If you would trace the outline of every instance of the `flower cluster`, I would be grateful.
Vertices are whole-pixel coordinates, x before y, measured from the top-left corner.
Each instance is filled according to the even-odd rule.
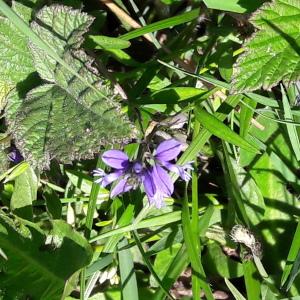
[[[182,144],[174,139],[169,139],[159,144],[154,154],[151,154],[146,157],[144,161],[130,161],[128,157],[123,151],[117,150],[107,150],[102,156],[103,162],[114,169],[113,173],[107,174],[101,169],[94,170],[94,175],[99,177],[95,182],[99,183],[103,188],[115,181],[117,182],[110,193],[110,197],[113,198],[122,193],[135,189],[139,186],[143,186],[145,192],[149,200],[150,204],[154,204],[157,208],[161,208],[164,203],[164,198],[171,197],[174,190],[174,184],[167,171],[176,172],[184,181],[189,181],[191,177],[188,171],[193,169],[191,163],[188,163],[183,166],[180,166],[171,162],[177,158],[182,148]]]

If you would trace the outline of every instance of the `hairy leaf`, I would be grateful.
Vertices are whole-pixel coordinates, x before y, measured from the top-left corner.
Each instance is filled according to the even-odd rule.
[[[92,255],[92,251],[87,241],[76,232],[67,224],[60,220],[51,222],[51,228],[48,233],[30,222],[23,223],[19,220],[17,225],[10,219],[1,213],[0,216],[0,246],[8,260],[4,261],[3,269],[0,275],[0,287],[7,296],[7,299],[12,299],[16,292],[27,296],[32,299],[56,300],[61,299],[66,281],[71,275],[81,268],[89,263]]]
[[[27,44],[28,44],[27,38],[19,32],[11,22],[7,18],[0,16],[0,66],[1,64],[0,73],[0,110],[2,110],[5,105],[5,99],[10,90],[14,88],[19,82],[27,78],[30,73],[34,72],[33,61]],[[13,1],[13,8],[21,17],[27,21],[30,19],[30,10],[21,4]]]
[[[245,43],[245,53],[240,56],[235,66],[233,78],[233,92],[250,91],[261,88],[268,89],[275,85],[282,79],[285,84],[289,84],[299,79],[300,75],[300,2],[296,0],[275,0],[274,2],[265,4],[252,18],[252,23],[258,30],[251,39]]]
[[[83,35],[88,29],[94,18],[68,7],[55,5],[42,9],[37,15],[37,21],[32,23],[32,28],[39,36],[43,36],[44,41],[59,54],[62,59],[77,72],[78,76],[76,76],[32,43],[30,46],[37,71],[44,80],[51,83],[38,87],[29,93],[24,101],[20,101],[16,95],[12,94],[7,116],[11,131],[19,148],[26,160],[30,161],[33,165],[41,169],[49,167],[50,159],[55,158],[64,163],[69,163],[73,160],[92,157],[94,152],[98,152],[101,145],[123,141],[135,135],[135,131],[125,115],[121,113],[120,106],[109,83],[102,78],[92,66],[93,60],[78,48],[83,40]]]

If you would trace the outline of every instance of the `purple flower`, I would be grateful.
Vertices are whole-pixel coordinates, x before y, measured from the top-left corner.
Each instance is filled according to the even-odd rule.
[[[157,208],[161,208],[164,204],[164,198],[171,197],[174,191],[174,184],[167,171],[171,171],[177,173],[183,180],[188,181],[191,177],[188,172],[188,171],[193,169],[190,162],[182,166],[169,162],[176,159],[182,149],[182,144],[174,139],[170,139],[159,144],[157,148],[154,156],[149,155],[144,157],[148,157],[144,162],[134,161],[130,161],[128,157],[123,151],[117,150],[110,150],[105,152],[102,157],[103,162],[114,169],[110,174],[106,174],[101,168],[94,171],[94,175],[99,177],[95,182],[104,187],[115,181],[118,181],[110,193],[111,198],[113,198],[120,194],[136,188],[142,185],[147,196],[150,204],[154,204]]]
[[[102,159],[105,164],[115,169],[113,173],[107,174],[101,169],[99,168],[92,173],[100,178],[94,181],[104,187],[117,180],[119,181],[117,183],[110,193],[110,197],[113,198],[122,193],[124,193],[132,189],[136,189],[142,181],[142,174],[143,168],[141,162],[131,162],[128,157],[125,153],[119,150],[110,150],[103,153]]]
[[[168,170],[177,174],[185,181],[189,181],[191,178],[190,173],[189,175],[188,170],[193,170],[193,168],[191,164],[193,162],[189,162],[182,166],[180,166],[176,164],[170,163],[170,161],[176,159],[182,149],[182,144],[178,141],[174,139],[169,139],[160,143],[156,150],[156,154],[155,154],[154,158],[156,162],[164,167]]]
[[[14,148],[12,150],[7,156],[10,161],[17,164],[18,163],[22,161],[23,159],[23,158],[18,149]]]

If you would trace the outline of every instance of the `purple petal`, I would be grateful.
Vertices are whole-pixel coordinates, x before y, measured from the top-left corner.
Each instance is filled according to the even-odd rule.
[[[110,197],[113,198],[119,195],[119,194],[127,192],[133,188],[133,186],[128,184],[126,179],[121,179],[111,191],[110,193]]]
[[[92,172],[94,176],[105,176],[106,175],[105,171],[100,168],[98,168],[92,171]]]
[[[191,163],[186,163],[185,165],[181,166],[167,162],[164,162],[163,166],[168,169],[168,170],[177,174],[185,181],[187,182],[191,179],[191,175],[188,172],[188,170],[193,170]]]
[[[150,205],[153,204],[158,208],[161,208],[164,204],[163,197],[163,193],[159,190],[157,190],[157,189],[154,182],[152,172],[152,167],[151,169],[146,171],[145,173],[143,182],[146,195],[147,195]]]
[[[174,185],[170,177],[166,171],[160,166],[158,165],[154,165],[152,168],[152,174],[151,172],[152,178],[152,179],[156,188],[156,190],[158,190],[162,193],[164,197],[170,197],[172,194],[174,190]]]
[[[19,150],[15,148],[7,155],[9,160],[14,163],[18,163],[22,161],[23,159],[23,158],[19,151],[17,151]]]
[[[156,191],[156,188],[152,178],[151,172],[148,170],[147,170],[144,175],[143,182],[144,188],[146,193],[148,197],[149,198],[154,196]]]
[[[119,177],[123,175],[124,171],[122,170],[118,170],[116,171],[111,173],[103,177],[101,185],[103,187],[105,187],[119,178]]]
[[[105,152],[104,152],[102,156],[102,159],[105,164],[116,169],[124,169],[128,168],[129,164],[129,159],[127,155],[122,151],[118,150],[109,150]]]
[[[155,156],[158,160],[163,161],[170,161],[176,158],[178,158],[177,157],[181,151],[182,147],[182,144],[178,141],[174,139],[169,139],[159,144],[159,145],[156,150],[156,154]]]

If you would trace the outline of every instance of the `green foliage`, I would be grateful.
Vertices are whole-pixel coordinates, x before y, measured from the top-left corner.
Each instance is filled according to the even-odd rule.
[[[91,65],[92,61],[84,52],[78,49],[83,40],[83,35],[88,29],[93,19],[77,10],[61,6],[51,6],[41,10],[38,15],[39,23],[33,22],[31,26],[36,33],[44,38],[48,45],[55,49],[62,59],[80,74],[82,80],[76,77],[43,51],[33,44],[29,45],[33,56],[34,64],[42,79],[53,83],[41,86],[29,92],[23,102],[15,96],[9,98],[10,102],[7,113],[10,130],[15,139],[17,145],[26,159],[39,169],[48,168],[51,159],[55,158],[62,162],[69,163],[73,160],[92,157],[94,153],[98,151],[101,144],[107,144],[125,140],[130,136],[134,136],[134,130],[124,115],[120,111],[120,107],[110,85],[96,74]],[[9,108],[14,106],[15,114]],[[114,121],[118,117],[118,122]]]
[[[24,222],[20,219],[11,220],[1,212],[0,217],[0,246],[7,258],[1,263],[2,267],[0,287],[10,300],[15,296],[26,295],[35,299],[47,299],[51,300],[60,299],[63,292],[66,280],[75,272],[90,262],[92,253],[91,248],[85,240],[67,224],[61,220],[54,221],[48,225],[48,229],[43,230],[33,223],[28,222]]]
[[[16,30],[12,22],[8,19],[0,15],[0,62],[1,66],[0,71],[0,110],[2,110],[6,103],[6,97],[10,90],[16,87],[18,83],[26,79],[34,70],[33,62],[28,47],[28,40],[20,31]],[[31,10],[19,3],[13,0],[13,8],[27,23],[30,18]]]
[[[300,18],[299,14],[300,8],[300,2],[292,0],[276,0],[262,6],[262,8],[255,13],[251,20],[253,24],[258,30],[244,45],[245,49],[245,53],[239,57],[234,70],[232,91],[237,92],[250,91],[255,90],[260,88],[269,89],[275,85],[281,80],[288,85],[298,80],[300,71],[300,61],[299,57],[300,51],[300,41],[299,30]]]

